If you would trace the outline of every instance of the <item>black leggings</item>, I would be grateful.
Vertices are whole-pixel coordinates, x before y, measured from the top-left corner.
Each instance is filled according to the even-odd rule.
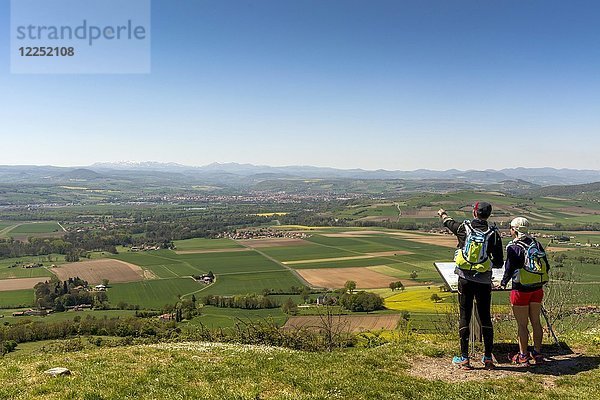
[[[470,332],[469,328],[473,307],[473,300],[477,300],[477,311],[481,323],[484,346],[485,356],[491,357],[493,345],[493,330],[491,318],[491,292],[492,294],[491,284],[486,284],[470,281],[460,277],[458,283],[460,319],[459,328],[461,355],[467,358],[469,353],[468,349]]]

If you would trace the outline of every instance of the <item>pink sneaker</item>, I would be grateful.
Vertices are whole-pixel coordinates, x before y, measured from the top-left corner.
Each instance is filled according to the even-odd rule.
[[[521,367],[526,367],[530,366],[530,358],[528,354],[524,354],[518,353],[511,357],[511,359],[512,363],[517,365]]]

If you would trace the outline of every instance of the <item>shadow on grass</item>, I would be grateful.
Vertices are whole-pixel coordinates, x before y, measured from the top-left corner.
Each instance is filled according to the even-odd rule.
[[[503,371],[520,372],[554,376],[560,376],[575,375],[581,372],[592,370],[600,367],[600,356],[592,356],[575,353],[565,342],[561,342],[559,347],[555,345],[545,345],[542,349],[546,362],[541,365],[532,365],[528,367],[522,367],[511,363],[511,356],[518,352],[518,345],[514,343],[496,343],[494,346],[494,355],[497,361],[496,370]]]

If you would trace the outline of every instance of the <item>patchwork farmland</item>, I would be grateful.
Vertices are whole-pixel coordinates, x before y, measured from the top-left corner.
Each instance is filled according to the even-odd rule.
[[[342,288],[347,280],[356,281],[358,289],[365,289],[384,295],[387,309],[426,315],[431,315],[449,304],[453,295],[440,292],[441,279],[432,266],[432,262],[451,259],[456,241],[452,236],[375,228],[368,230],[356,228],[321,228],[302,231],[308,235],[303,239],[288,238],[254,239],[237,241],[229,239],[194,239],[175,241],[175,250],[133,251],[121,247],[119,254],[83,262],[65,264],[63,259],[55,257],[57,268],[7,268],[16,260],[4,260],[0,267],[0,278],[13,278],[0,280],[0,288],[7,297],[0,302],[0,306],[32,305],[33,297],[31,289],[36,282],[49,279],[54,275],[63,280],[76,275],[95,285],[105,279],[110,281],[109,300],[112,305],[123,303],[149,309],[160,309],[166,304],[174,304],[180,298],[201,298],[206,295],[240,295],[265,292],[290,294],[278,296],[281,303],[291,296],[298,303],[301,297],[292,294],[292,289],[310,285],[313,290]],[[231,317],[219,317],[219,313],[232,313],[226,309],[210,308],[210,318],[207,313],[206,321],[232,323]],[[589,282],[599,281],[597,266],[583,264],[580,271]],[[285,320],[280,309],[261,310],[260,316],[276,316],[282,324]],[[215,282],[208,285],[192,278],[211,272],[216,276]],[[402,282],[406,290],[399,292],[391,292],[388,285],[397,281]],[[246,310],[236,310],[235,317],[255,315]],[[429,297],[436,292],[442,299],[435,304]],[[505,296],[497,296],[497,304],[506,304]],[[31,278],[24,282],[20,278]]]

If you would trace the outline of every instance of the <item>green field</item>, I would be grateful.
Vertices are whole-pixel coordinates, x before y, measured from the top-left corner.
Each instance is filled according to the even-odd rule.
[[[191,239],[174,241],[175,246],[177,251],[201,250],[216,249],[239,248],[244,247],[233,240],[229,239],[216,239],[194,238],[196,239]]]
[[[4,259],[0,260],[0,279],[19,278],[42,277],[50,277],[54,275],[44,267],[32,268],[22,268],[22,265],[26,265],[34,263],[41,263],[45,266],[49,266],[55,264],[60,264],[64,262],[64,257],[57,255],[50,255],[52,261],[48,261],[48,256],[36,256]]]
[[[41,234],[48,233],[63,232],[59,225],[55,222],[37,222],[35,223],[26,223],[20,224],[16,226],[8,232],[10,236],[14,235],[33,234]]]
[[[9,227],[11,227],[15,225],[17,223],[10,221],[0,221],[0,232],[5,229]]]
[[[190,254],[180,255],[178,259],[195,267],[204,272],[212,271],[216,274],[227,273],[252,273],[258,271],[272,271],[283,270],[283,267],[254,251],[246,251],[244,252],[208,253],[204,254]]]
[[[284,324],[287,319],[287,315],[282,312],[280,308],[269,309],[249,310],[229,308],[220,308],[209,306],[204,306],[201,311],[201,315],[196,317],[190,321],[185,321],[182,327],[190,327],[197,326],[201,324],[206,327],[211,328],[222,328],[233,327],[237,323],[242,323],[249,320],[255,321],[260,320],[270,321],[280,326]]]
[[[34,300],[34,295],[33,290],[17,290],[15,291],[4,291],[0,292],[0,309],[11,308],[24,307],[28,307],[33,306]]]
[[[178,301],[178,297],[197,292],[198,292],[207,286],[190,278],[176,278],[172,279],[167,279],[151,280],[139,282],[123,283],[119,283],[111,284],[111,288],[108,291],[108,297],[111,304],[116,305],[120,302],[124,302],[131,305],[138,305],[142,308],[153,309],[161,309],[166,304],[174,304]]]
[[[224,275],[217,275],[217,280],[215,284],[202,291],[200,295],[214,294],[225,295],[261,293],[265,289],[269,289],[287,291],[293,286],[299,287],[303,285],[290,271],[280,271],[251,273]]]
[[[281,262],[292,261],[316,259],[328,258],[347,257],[356,256],[357,254],[345,249],[320,246],[315,244],[315,245],[298,246],[282,247],[262,248],[259,250]]]

